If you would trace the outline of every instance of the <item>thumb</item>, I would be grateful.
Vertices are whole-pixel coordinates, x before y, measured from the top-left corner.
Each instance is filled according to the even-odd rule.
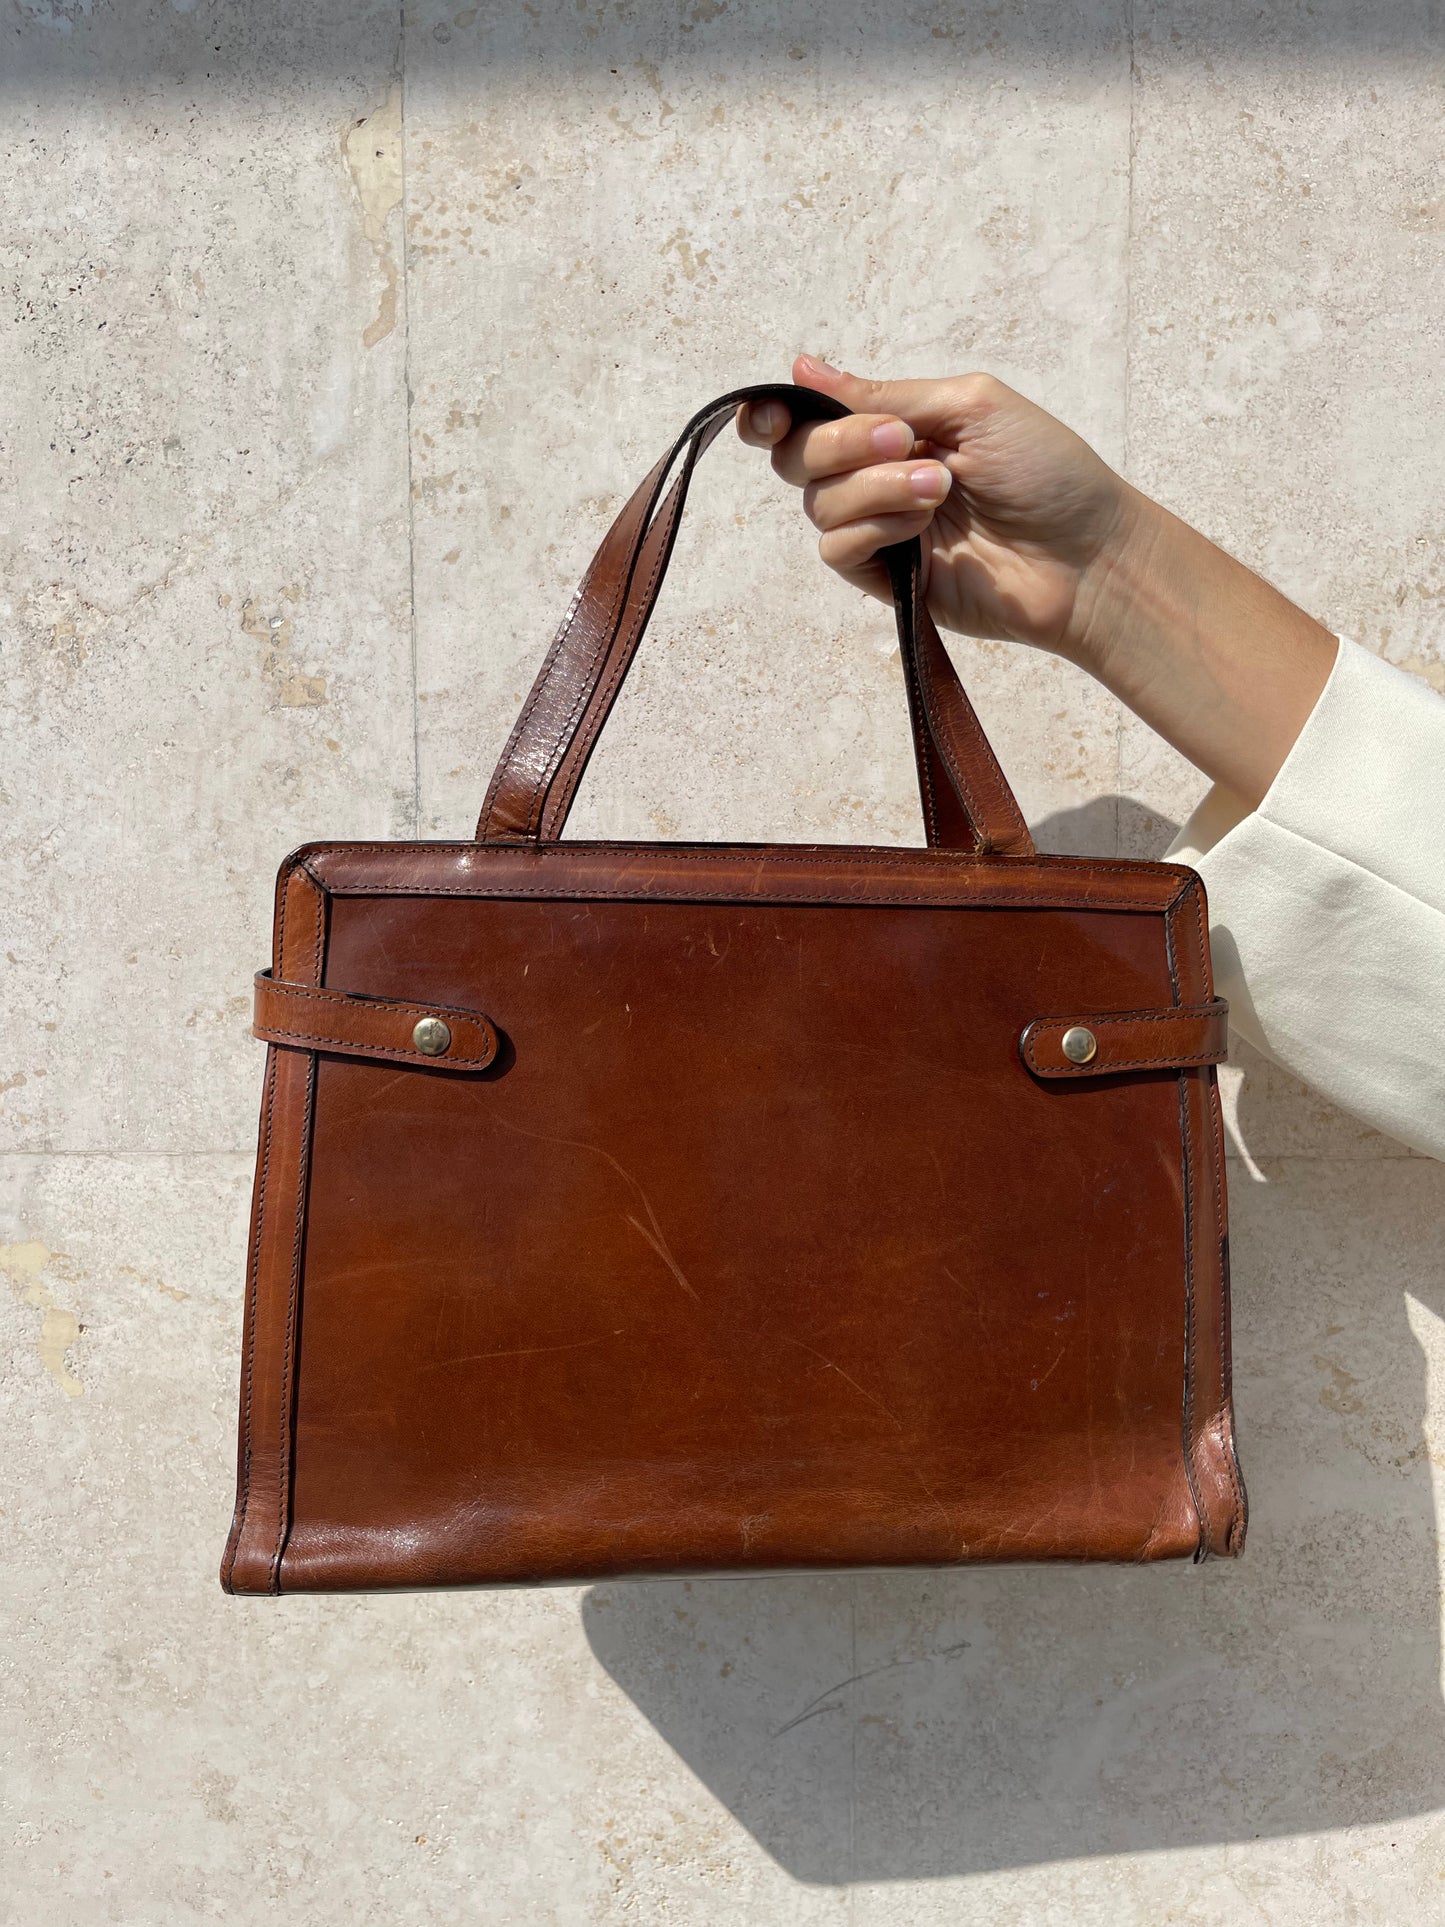
[[[833,396],[854,412],[896,416],[908,423],[919,437],[926,438],[951,424],[957,410],[956,397],[948,393],[951,383],[928,379],[881,381],[861,377],[834,367],[815,357],[806,354],[797,356],[792,367],[795,383]]]

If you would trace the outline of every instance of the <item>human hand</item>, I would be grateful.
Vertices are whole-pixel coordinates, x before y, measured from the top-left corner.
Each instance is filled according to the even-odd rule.
[[[1054,652],[1088,670],[1210,777],[1252,807],[1262,798],[1312,710],[1336,657],[1336,637],[1277,590],[1121,478],[1082,439],[1038,406],[989,375],[887,382],[864,380],[802,355],[794,361],[794,382],[835,396],[855,413],[838,421],[794,425],[780,402],[740,408],[737,426],[745,442],[770,448],[776,472],[803,489],[803,507],[821,534],[820,557],[848,581],[886,602],[892,593],[879,549],[920,534],[927,603],[938,625],[975,636],[1010,639]]]
[[[836,397],[855,412],[841,420],[793,425],[784,403],[745,405],[738,413],[738,433],[751,445],[771,448],[774,469],[803,490],[803,509],[821,532],[821,559],[847,581],[884,601],[891,601],[888,573],[877,551],[916,534],[923,536],[924,591],[939,626],[976,636],[1007,638],[1076,658],[1087,651],[1096,604],[1143,501],[1076,433],[1002,382],[982,373],[934,380],[870,381],[840,371],[803,355],[794,364],[795,381]]]

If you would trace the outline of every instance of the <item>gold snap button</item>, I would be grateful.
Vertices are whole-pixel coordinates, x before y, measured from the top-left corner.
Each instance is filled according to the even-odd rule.
[[[447,1024],[437,1017],[427,1017],[420,1020],[413,1029],[412,1038],[415,1048],[424,1055],[435,1057],[445,1053],[451,1044],[451,1033]]]
[[[1097,1040],[1090,1030],[1082,1026],[1074,1026],[1062,1035],[1061,1046],[1064,1056],[1071,1062],[1079,1065],[1087,1064],[1095,1057],[1097,1050]]]

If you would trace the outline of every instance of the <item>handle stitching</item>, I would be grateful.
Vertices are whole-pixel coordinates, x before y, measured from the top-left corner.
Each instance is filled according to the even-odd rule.
[[[944,756],[949,775],[972,825],[977,851],[985,854],[993,849],[993,839],[985,816],[962,768],[955,746],[949,744],[952,754],[945,749]],[[926,650],[915,642],[918,658],[918,671],[924,695],[926,726],[932,727],[935,720],[946,730],[946,726],[938,713],[936,702],[936,687]],[[915,573],[913,581],[913,627],[916,639],[920,630],[918,615],[918,578]]]
[[[532,840],[540,812],[545,812],[548,792],[565,757],[556,753],[589,693],[587,682],[596,671],[603,645],[615,642],[619,617],[634,580],[641,549],[653,527],[670,515],[673,524],[682,505],[665,504],[661,516],[651,515],[664,479],[688,443],[693,446],[672,495],[685,497],[686,485],[702,452],[698,445],[719,427],[746,392],[738,390],[721,399],[690,422],[651,473],[655,478],[643,509],[641,530],[627,537],[629,557],[620,579],[620,591],[608,608],[606,624],[570,712],[547,753],[543,775],[534,785],[531,804],[523,835]],[[545,693],[562,660],[572,618],[595,572],[599,557],[594,557],[552,646],[524,710],[507,743],[485,799],[477,838],[486,840],[512,747],[520,740],[535,703]],[[663,542],[658,554],[664,553],[670,544]],[[646,479],[635,494],[648,488]],[[786,384],[764,384],[775,389]]]
[[[637,568],[654,526],[662,530],[653,570],[643,593],[644,607],[686,498],[686,489],[699,457],[696,446],[703,429],[726,412],[719,409],[690,438],[685,431],[652,472],[655,477],[640,513],[638,528],[626,538],[625,567],[620,571],[618,587],[567,716],[562,720],[544,760],[543,773],[535,784],[525,832],[532,839],[548,809],[552,787],[573,743],[567,740],[596,691],[591,683],[615,642],[631,596]],[[686,447],[689,453],[669,495],[655,514],[651,513],[670,469]],[[560,663],[565,652],[560,636],[554,659],[548,666],[549,674]],[[624,666],[630,666],[630,657],[623,651]],[[590,568],[583,582],[590,582],[592,572]],[[637,492],[649,487],[646,479]]]
[[[604,535],[603,544],[584,573],[550,648],[542,669],[505,748],[484,803],[481,831],[484,837],[489,828],[505,773],[509,768],[509,750],[524,737],[527,723],[536,705],[544,697],[561,667],[575,616],[587,593],[607,545],[607,539]],[[618,586],[607,612],[608,628],[616,619],[632,570],[628,567],[620,576]],[[540,782],[534,790],[524,834],[531,837],[539,807],[539,792],[545,787]],[[561,738],[559,733],[547,755],[550,762]],[[634,492],[633,499],[647,489],[649,477]],[[597,651],[594,647],[593,664],[597,661]],[[665,465],[670,467],[676,451]],[[630,546],[633,536],[625,538]]]
[[[539,675],[508,740],[484,800],[480,830],[484,838],[491,825],[491,821],[509,764],[508,754],[513,744],[521,739],[533,709],[544,694],[561,653],[562,645],[582,600],[592,572],[589,567],[576,589]]]
[[[1011,840],[1016,840],[1015,824],[1028,832],[1015,800],[1004,784],[995,757],[965,691],[960,684],[960,696],[968,706],[967,719],[974,756],[983,761],[986,781],[998,809],[992,815]],[[975,826],[975,833],[980,853],[989,853],[997,846],[994,831],[963,768],[966,761],[956,740],[951,740],[945,753],[949,773]],[[950,722],[941,713],[937,702],[936,685],[926,649],[919,647],[920,668],[929,702],[929,716],[936,718],[940,729],[950,738],[955,737]],[[921,632],[915,592],[914,632]]]
[[[569,756],[575,753],[584,761],[609,712],[613,691],[630,666],[645,615],[650,614],[648,600],[670,546],[671,529],[675,525],[683,504],[682,488],[693,472],[695,461],[685,466],[672,493],[678,500],[669,517],[667,505],[642,534],[642,551],[654,526],[665,524],[651,571],[642,592],[640,605],[614,662],[612,672],[605,685],[592,693],[596,700],[590,729],[584,717],[588,690],[585,680],[567,722],[570,727],[579,710],[584,710],[583,726],[566,746],[542,793],[545,798],[540,814],[544,819],[552,807],[551,789]],[[564,797],[559,806],[564,821],[578,786],[575,781],[564,786]],[[565,725],[553,746],[553,755],[567,733]],[[609,640],[615,645],[618,634],[614,629]],[[602,650],[594,651],[594,666]],[[621,613],[625,616],[629,593]]]
[[[931,847],[940,847],[936,802],[928,743],[924,740],[929,734],[926,704],[922,693],[916,639],[916,610],[913,625],[914,640],[910,642],[905,632],[900,631],[900,652],[915,744],[915,754],[927,841]],[[973,825],[976,844],[978,840],[977,827]]]
[[[607,621],[598,634],[587,669],[583,672],[569,712],[560,723],[544,761],[544,773],[535,787],[527,823],[527,833],[530,838],[547,812],[551,788],[571,746],[567,739],[575,729],[593,693],[592,677],[598,673],[615,641],[629,601],[637,567],[653,526],[661,524],[670,528],[680,510],[682,484],[690,469],[684,467],[668,501],[678,498],[669,518],[669,504],[665,502],[660,512],[649,520],[647,513],[665,476],[665,469],[644,506],[638,530],[629,540],[628,566],[620,573],[618,587],[608,611]],[[667,544],[661,543],[658,552],[659,560]],[[656,562],[648,589],[656,576]],[[675,450],[668,465],[677,458]]]
[[[540,813],[543,821],[552,816],[551,832],[556,835],[564,825],[591,748],[609,716],[615,689],[630,669],[645,621],[650,617],[652,592],[671,549],[690,483],[703,454],[712,443],[732,404],[724,404],[699,421],[690,435],[685,429],[666,458],[662,479],[681,453],[684,463],[668,498],[637,534],[637,553],[627,571],[626,590],[620,610],[613,610],[604,651],[600,642],[571,711],[556,739],[547,759],[556,763],[537,793],[544,798]],[[603,687],[588,687],[601,655],[603,663],[618,641],[622,619],[632,602],[637,569],[654,529],[659,529],[658,546],[630,628],[614,656],[612,671]],[[561,798],[554,802],[551,792],[571,757],[577,774],[563,781]],[[575,725],[580,710],[583,719],[580,731],[567,741],[559,758],[554,753]]]
[[[604,648],[622,612],[636,559],[632,558],[630,566],[621,571],[603,624],[594,643],[590,662],[582,677],[570,711],[560,724],[544,759],[542,772],[534,787],[524,833],[530,838],[536,831],[558,758],[557,751],[569,728],[573,726],[580,706],[585,699],[589,678],[595,671]],[[559,636],[555,652],[548,666],[547,679],[558,673],[567,653],[566,645],[570,636]],[[645,503],[641,515],[645,522],[647,508]],[[590,583],[591,569],[583,580]],[[628,537],[629,554],[633,537]]]
[[[540,825],[558,834],[572,805],[579,779],[638,646],[695,467],[731,411],[754,391],[733,391],[693,420],[657,466],[636,526],[624,536],[624,566],[586,666],[569,665],[579,682],[573,700],[558,725],[534,779],[523,839],[534,841]],[[926,826],[932,847],[939,847],[940,830],[932,751],[937,750],[963,807],[977,851],[987,852],[998,844],[1028,843],[1028,831],[962,688],[957,692],[969,727],[961,740],[947,717],[934,718],[938,684],[928,652],[919,649],[922,601],[917,539],[910,552],[907,610],[913,635],[911,647],[924,715],[915,739]],[[489,841],[498,801],[509,775],[525,782],[509,760],[541,701],[565,669],[571,626],[597,572],[594,558],[513,732],[485,800],[477,838]],[[651,513],[669,468],[685,450],[684,468],[660,514]],[[654,530],[658,539],[652,570],[637,596],[637,565]],[[983,761],[983,788],[970,783],[962,768],[971,754]],[[614,656],[612,669],[600,687],[592,682],[604,669],[608,653]],[[629,628],[622,634],[627,607],[636,600],[636,612]],[[820,410],[823,420],[846,415],[830,405]],[[992,823],[980,804],[981,794],[991,804]]]

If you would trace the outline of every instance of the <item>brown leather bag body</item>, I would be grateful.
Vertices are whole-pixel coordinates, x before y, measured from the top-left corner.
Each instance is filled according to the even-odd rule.
[[[576,786],[648,621],[696,461],[741,400],[781,396],[799,419],[847,412],[810,390],[736,390],[699,413],[631,498],[600,548],[506,745],[473,842],[307,845],[281,867],[271,970],[258,977],[255,1028],[267,1052],[246,1303],[237,1502],[221,1583],[243,1593],[583,1580],[611,1575],[1069,1559],[1136,1560],[1239,1552],[1246,1512],[1232,1436],[1224,1168],[1214,1066],[1225,1053],[1224,1006],[1213,998],[1203,884],[1179,864],[1039,856],[919,594],[920,544],[888,550],[928,849],[561,842]]]

